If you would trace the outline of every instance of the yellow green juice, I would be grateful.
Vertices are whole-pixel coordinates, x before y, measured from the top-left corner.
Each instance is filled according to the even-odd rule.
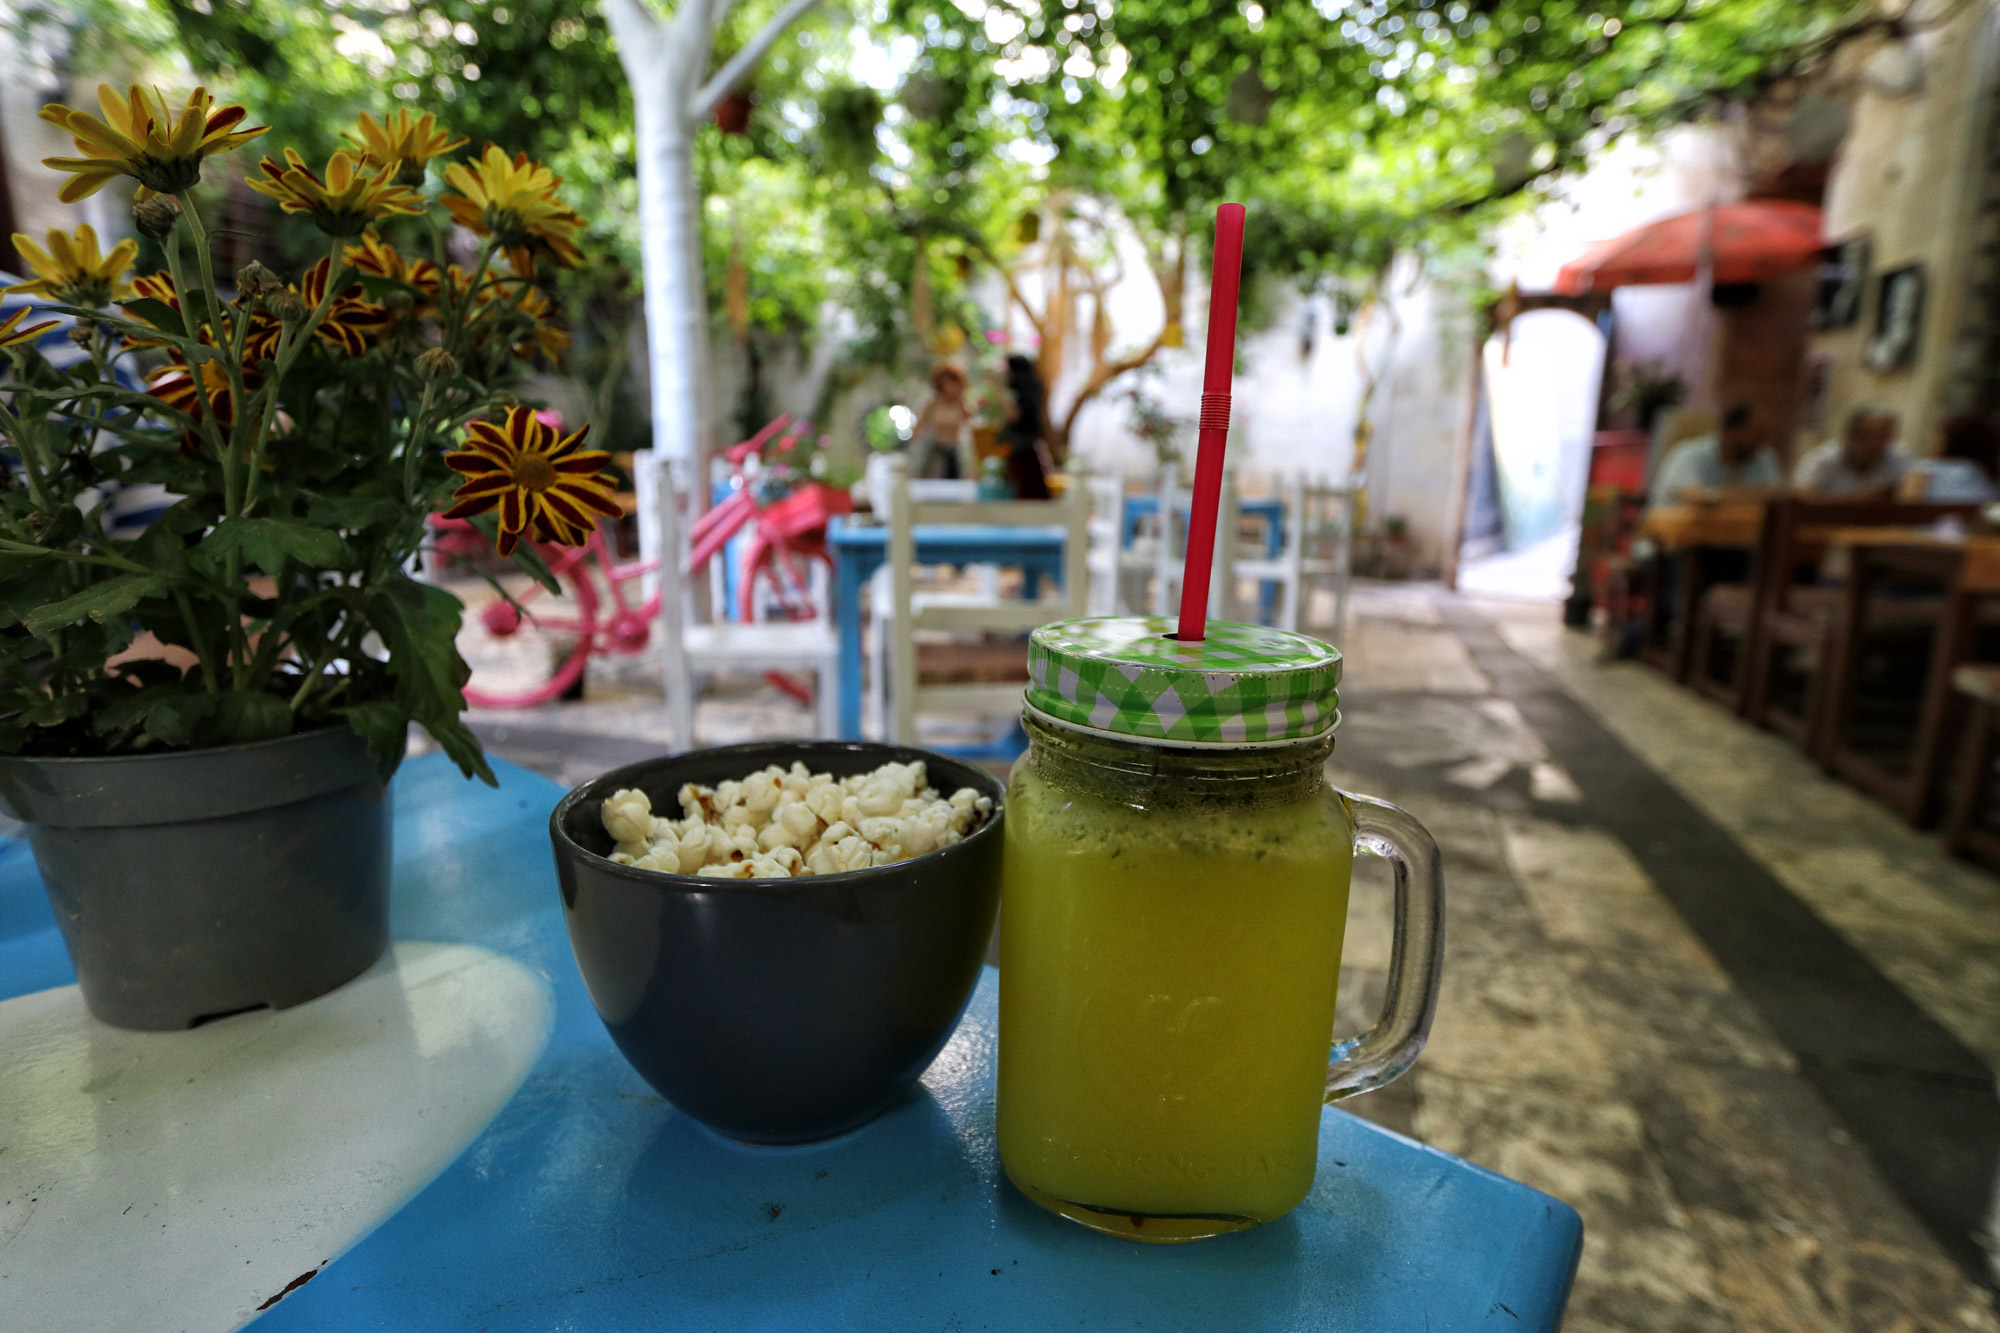
[[[1152,781],[1143,798],[1078,781],[1052,781],[1046,769],[1024,762],[1014,773],[1007,804],[1001,947],[998,1142],[1004,1167],[1013,1183],[1041,1204],[1094,1228],[1144,1241],[1187,1240],[1258,1224],[1285,1214],[1306,1195],[1314,1175],[1354,840],[1346,807],[1311,771],[1232,783],[1226,794]]]

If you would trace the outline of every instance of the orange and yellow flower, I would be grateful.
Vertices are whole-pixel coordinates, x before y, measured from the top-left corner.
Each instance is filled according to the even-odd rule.
[[[174,353],[171,362],[152,373],[148,383],[148,394],[200,424],[208,416],[203,405],[203,391],[217,423],[225,429],[234,424],[237,408],[234,391],[228,375],[216,359],[203,360],[199,368],[199,388],[193,372],[179,353]],[[193,427],[184,428],[180,449],[182,454],[192,456],[198,452],[200,438]],[[261,376],[250,366],[243,368],[245,392],[254,396],[262,382]]]
[[[409,260],[371,230],[362,235],[360,244],[346,248],[345,258],[358,272],[397,283],[408,288],[426,306],[436,303],[441,285],[437,264],[427,259]]]
[[[32,343],[49,330],[57,327],[59,321],[45,321],[24,327],[24,321],[32,311],[32,307],[22,307],[0,323],[0,349]]]
[[[530,161],[524,152],[510,159],[498,146],[489,143],[480,158],[446,168],[445,180],[457,193],[440,201],[458,223],[479,236],[489,236],[503,249],[518,275],[531,276],[537,259],[546,258],[562,266],[574,266],[581,258],[576,239],[583,227],[583,219],[560,202],[556,194],[563,181],[542,164]]]
[[[570,345],[569,331],[554,320],[552,303],[538,288],[525,287],[514,308],[532,322],[527,336],[516,344],[514,351],[517,357],[527,360],[538,352],[550,362],[557,361]]]
[[[565,435],[538,419],[532,408],[509,408],[503,422],[475,421],[468,426],[461,449],[445,454],[445,463],[468,479],[454,492],[455,505],[443,514],[448,518],[464,518],[497,509],[500,523],[496,546],[501,554],[510,554],[522,537],[574,546],[582,545],[596,525],[596,516],[619,517],[613,480],[602,472],[610,460],[609,453],[582,449],[589,426]]]
[[[362,355],[375,345],[394,320],[390,311],[365,299],[360,284],[351,284],[333,298],[315,332],[316,338],[352,356]],[[254,317],[245,339],[245,363],[253,364],[275,356],[282,331],[280,322],[267,316]],[[330,276],[329,260],[321,258],[293,288],[308,309],[317,309],[325,296]]]
[[[284,149],[285,166],[263,158],[258,169],[262,176],[247,177],[250,188],[278,201],[284,212],[310,215],[317,226],[330,237],[358,236],[373,222],[385,216],[421,214],[426,203],[422,194],[397,182],[393,168],[382,166],[368,167],[356,153],[343,149],[331,155],[324,178],[314,173],[293,148]]]
[[[178,317],[181,311],[179,296],[171,277],[166,271],[134,278],[128,293],[121,301],[143,298],[159,301],[173,310]],[[127,346],[135,349],[165,345],[165,340],[128,335],[125,340]],[[156,323],[128,307],[124,313],[139,322],[157,328]],[[180,326],[161,330],[181,337],[183,331]]]
[[[391,168],[398,183],[408,186],[421,186],[429,161],[466,144],[466,138],[452,138],[448,132],[438,127],[434,115],[413,116],[409,108],[401,108],[378,123],[366,111],[362,113],[356,129],[341,135],[356,147],[366,165]]]
[[[115,244],[108,255],[102,254],[94,228],[85,223],[72,234],[53,227],[47,233],[48,250],[44,250],[29,237],[18,233],[11,238],[17,251],[36,277],[32,280],[0,288],[0,292],[42,295],[67,305],[98,307],[131,294],[124,277],[137,255],[137,242],[128,238]]]
[[[44,159],[44,165],[71,174],[58,193],[64,203],[89,197],[118,175],[131,176],[140,183],[139,199],[186,190],[199,181],[202,158],[234,148],[266,132],[266,127],[238,128],[248,115],[242,106],[217,105],[205,88],[197,87],[177,111],[159,91],[130,86],[122,97],[108,85],[100,85],[98,95],[102,118],[54,102],[43,107],[40,116],[70,134],[81,157]]]

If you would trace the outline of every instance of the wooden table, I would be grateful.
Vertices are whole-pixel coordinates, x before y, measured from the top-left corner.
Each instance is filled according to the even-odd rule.
[[[1954,705],[1951,682],[1955,669],[1973,659],[1975,629],[1984,602],[2000,595],[2000,535],[1952,535],[1933,528],[1860,527],[1831,529],[1826,535],[1832,549],[1846,553],[1851,565],[1840,618],[1841,636],[1834,655],[1829,724],[1822,760],[1832,771],[1888,803],[1913,824],[1927,825],[1937,814],[1940,763],[1954,735],[1947,724]],[[1843,743],[1856,698],[1855,646],[1864,624],[1871,584],[1898,575],[1937,585],[1944,593],[1921,701],[1916,735],[1906,770],[1900,771]]]
[[[1657,549],[1642,577],[1648,585],[1646,620],[1641,656],[1659,666],[1676,682],[1686,682],[1691,668],[1694,612],[1710,579],[1708,553],[1755,552],[1761,543],[1769,499],[1760,494],[1753,498],[1726,492],[1717,496],[1658,506],[1645,513],[1637,535],[1650,540]],[[1669,560],[1679,566],[1670,597],[1661,595]]]
[[[1734,499],[1664,505],[1648,510],[1641,522],[1638,533],[1666,551],[1681,551],[1703,546],[1745,549],[1754,548],[1760,539],[1767,501],[1760,498],[1752,500]]]

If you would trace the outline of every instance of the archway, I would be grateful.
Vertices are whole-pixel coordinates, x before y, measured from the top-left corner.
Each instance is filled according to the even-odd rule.
[[[1607,349],[1607,336],[1598,323],[1576,309],[1549,307],[1518,312],[1489,337],[1479,355],[1480,409],[1475,427],[1464,549],[1458,572],[1458,586],[1473,591],[1542,598],[1566,596],[1575,555]]]

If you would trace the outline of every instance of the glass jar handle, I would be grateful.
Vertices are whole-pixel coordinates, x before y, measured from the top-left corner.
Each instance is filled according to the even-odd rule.
[[[1440,852],[1428,831],[1403,809],[1371,797],[1341,792],[1353,820],[1356,849],[1386,858],[1394,868],[1394,931],[1384,1010],[1372,1028],[1361,1035],[1333,1045],[1324,1098],[1329,1102],[1384,1086],[1411,1068],[1426,1042],[1439,995],[1444,934],[1444,895]]]

